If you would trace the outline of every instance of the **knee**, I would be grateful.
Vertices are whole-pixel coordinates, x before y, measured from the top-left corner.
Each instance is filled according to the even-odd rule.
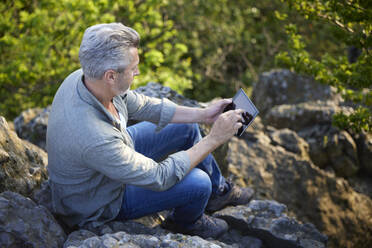
[[[195,168],[189,173],[190,181],[190,188],[191,186],[193,191],[200,192],[203,198],[209,198],[211,194],[212,190],[212,184],[210,178],[207,173],[206,174],[203,170],[196,168]]]
[[[195,144],[197,142],[201,139],[200,128],[199,130],[199,125],[195,123],[191,124],[182,124],[183,126],[183,131],[187,138],[192,144],[191,145]]]
[[[184,133],[186,133],[190,136],[192,136],[199,133],[199,128],[198,124],[194,123],[186,123],[182,124],[178,124],[180,129],[182,129]]]

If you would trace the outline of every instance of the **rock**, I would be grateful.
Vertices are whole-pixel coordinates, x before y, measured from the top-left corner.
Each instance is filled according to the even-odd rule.
[[[338,134],[339,132],[337,129],[329,125],[314,125],[313,127],[307,128],[302,130],[298,132],[298,135],[305,139],[308,142],[310,150],[310,155],[312,162],[320,168],[326,168],[327,166],[332,167],[332,163],[329,156],[328,157],[327,146],[331,144],[328,141],[331,137]]]
[[[257,248],[262,248],[262,241],[256,238],[244,235],[239,230],[233,229],[230,230],[217,240],[208,239],[209,244],[204,242],[206,241],[198,237],[192,237],[187,235],[177,234],[172,234],[167,230],[161,228],[159,224],[154,225],[155,221],[151,224],[149,220],[143,221],[143,218],[131,221],[127,221],[123,222],[115,221],[110,222],[98,228],[86,230],[81,230],[71,233],[64,246],[65,247],[78,247],[86,239],[91,238],[93,233],[96,237],[93,240],[102,239],[100,236],[108,234],[112,237],[125,236],[126,245],[130,244],[133,245],[138,245],[138,247],[215,247]],[[137,241],[133,241],[138,237],[142,238],[146,235],[148,237],[154,237],[158,238],[160,243],[154,246],[143,246]],[[212,246],[212,243],[219,246]],[[142,221],[146,223],[146,225],[142,224]]]
[[[357,135],[356,135],[355,139],[357,144],[358,150],[358,155],[361,166],[364,172],[365,172],[371,176],[372,176],[372,134],[370,133],[361,133]]]
[[[0,171],[0,193],[7,190],[17,192],[26,196],[30,195],[34,189],[37,189],[44,180],[47,179],[47,172],[46,168],[47,164],[47,154],[39,148],[28,142],[26,142],[18,138],[14,132],[10,130],[5,119],[0,116],[0,164],[1,162]]]
[[[82,242],[83,241],[92,237],[95,237],[96,235],[96,234],[87,230],[81,229],[80,230],[72,232],[68,237],[66,241],[63,246],[64,248],[71,247],[78,247]]]
[[[278,145],[273,145],[271,139],[263,132],[248,132],[244,137],[244,141],[234,138],[230,141],[228,157],[230,171],[234,177],[236,183],[242,186],[250,185],[255,189],[258,199],[273,199],[287,205],[291,215],[296,217],[300,221],[313,223],[323,233],[329,237],[330,247],[372,247],[372,241],[372,200],[368,197],[353,190],[346,180],[337,177],[320,169],[309,160]]]
[[[0,247],[62,247],[65,240],[66,236],[62,229],[55,220],[50,212],[42,206],[38,206],[31,200],[13,192],[7,191],[0,194]]]
[[[284,147],[287,151],[295,153],[299,155],[304,158],[309,158],[309,146],[307,142],[299,136],[293,131],[289,129],[281,129],[279,130],[274,130],[270,133],[270,137],[273,145],[278,145]]]
[[[46,150],[46,135],[48,120],[49,115],[51,107],[44,108],[46,109],[35,108],[24,111],[16,118],[14,120],[14,124],[17,134],[20,138],[25,139],[45,150]]]
[[[266,115],[266,122],[277,128],[282,128],[286,127],[291,129],[297,131],[299,135],[307,141],[310,147],[310,156],[314,163],[321,168],[325,168],[330,165],[338,176],[345,177],[350,177],[356,174],[359,170],[358,152],[357,147],[353,139],[347,132],[338,130],[332,126],[332,118],[333,114],[341,110],[345,112],[350,111],[350,108],[340,107],[333,102],[315,101],[317,102],[309,102],[292,105],[279,105],[272,108]]]
[[[170,88],[157,83],[151,82],[146,85],[147,86],[140,87],[134,90],[135,91],[139,93],[143,94],[147,96],[159,98],[167,98],[172,101],[180,105],[192,107],[199,107],[201,106],[197,101],[189,99],[179,94],[175,91]]]
[[[356,192],[363,194],[367,196],[372,199],[372,177],[369,175],[365,173],[359,173],[358,176],[351,177],[347,179],[348,182],[353,188]]]
[[[156,236],[145,234],[129,234],[122,231],[111,234],[107,234],[100,236],[92,236],[94,233],[84,230],[80,230],[72,233],[69,236],[63,247],[66,248],[80,247],[78,248],[93,247],[141,247],[188,247],[192,248],[197,247],[204,248],[209,248],[232,247],[218,241],[208,241],[196,236],[190,236],[186,235],[169,233],[165,235]]]
[[[15,132],[15,127],[13,122],[11,121],[7,121],[9,128],[11,131]]]
[[[338,176],[345,177],[349,177],[355,175],[359,169],[359,165],[357,152],[357,148],[355,143],[351,136],[345,131],[342,131],[338,133],[331,136],[329,141],[326,145],[326,150],[329,158],[332,163],[332,166]]]
[[[344,177],[350,177],[356,175],[360,168],[358,154],[358,149],[356,144],[350,134],[345,131],[340,131],[329,125],[315,125],[312,127],[301,130],[298,134],[308,142],[310,149],[310,156],[315,165],[321,168],[325,168],[328,166],[332,167],[333,171],[339,176]]]
[[[257,116],[251,126],[249,126],[247,130],[248,130],[248,131],[252,129],[256,131],[263,131],[265,128],[264,123],[263,125],[262,118],[259,116]]]
[[[326,247],[327,237],[323,235],[311,224],[301,224],[293,218],[289,218],[286,214],[286,206],[273,201],[267,201],[253,200],[246,206],[229,207],[215,213],[215,217],[224,219],[230,225],[252,236],[259,238],[264,241],[265,247],[287,247],[285,248],[296,247],[312,248],[315,247]]]
[[[230,228],[230,230],[222,236],[218,240],[228,245],[231,245],[228,247],[247,248],[264,248],[263,243],[260,239],[250,236],[245,235],[239,230]]]
[[[279,129],[284,128],[288,128],[297,131],[303,130],[305,128],[311,127],[315,125],[332,125],[332,116],[336,113],[342,111],[346,113],[351,113],[351,107],[339,107],[335,102],[327,101],[314,101],[312,102],[307,102],[295,104],[287,104],[277,105],[268,110],[266,115],[264,115],[264,122],[269,125],[273,126]]]
[[[284,104],[294,104],[311,101],[320,100],[330,100],[339,101],[340,98],[332,87],[318,83],[309,77],[298,75],[288,70],[273,70],[269,72],[266,72],[260,75],[258,83],[254,84],[252,95],[252,100],[260,111],[261,116],[264,116],[273,106]]]
[[[147,225],[142,224],[141,218],[136,220],[131,220],[123,222],[119,221],[112,221],[105,224],[101,226],[96,228],[92,228],[87,226],[86,229],[98,235],[110,234],[121,231],[125,232],[129,234],[135,234],[160,235],[164,235],[168,233],[168,232],[161,228],[160,229],[159,223],[155,224],[156,223],[151,223],[147,220]],[[144,218],[149,218],[149,216],[145,216],[147,217],[141,217]]]

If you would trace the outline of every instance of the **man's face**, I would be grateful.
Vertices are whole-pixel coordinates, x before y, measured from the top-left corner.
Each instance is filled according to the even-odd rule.
[[[130,87],[133,81],[135,76],[139,75],[139,71],[138,67],[139,61],[138,51],[137,48],[130,48],[129,51],[129,56],[131,56],[130,64],[127,67],[123,72],[119,73],[116,79],[115,87],[115,91],[116,95],[120,95],[125,93]]]

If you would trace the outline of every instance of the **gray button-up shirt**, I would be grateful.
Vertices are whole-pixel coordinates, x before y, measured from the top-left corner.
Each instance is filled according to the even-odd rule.
[[[89,91],[82,82],[82,70],[77,70],[66,78],[58,90],[54,98],[48,124],[47,136],[48,168],[52,193],[52,202],[54,213],[60,215],[69,226],[89,224],[97,226],[115,218],[119,212],[123,199],[125,184],[135,185],[157,191],[162,191],[171,187],[185,176],[190,167],[190,160],[185,151],[174,153],[164,160],[158,163],[134,150],[133,142],[126,130]],[[165,126],[170,121],[174,114],[176,105],[167,99],[150,98],[129,90],[124,96],[117,96],[112,100],[115,106],[124,118],[124,124],[130,119],[151,121],[157,124],[159,129]]]

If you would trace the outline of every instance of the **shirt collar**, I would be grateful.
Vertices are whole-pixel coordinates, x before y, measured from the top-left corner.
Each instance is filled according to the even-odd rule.
[[[77,91],[79,95],[82,100],[95,108],[105,115],[112,124],[116,127],[120,127],[120,124],[116,119],[103,105],[92,93],[88,90],[83,82],[83,74],[81,73],[78,78],[77,87]],[[117,102],[116,104],[114,103],[118,101],[117,100],[115,96],[113,102],[115,106],[117,106]]]

